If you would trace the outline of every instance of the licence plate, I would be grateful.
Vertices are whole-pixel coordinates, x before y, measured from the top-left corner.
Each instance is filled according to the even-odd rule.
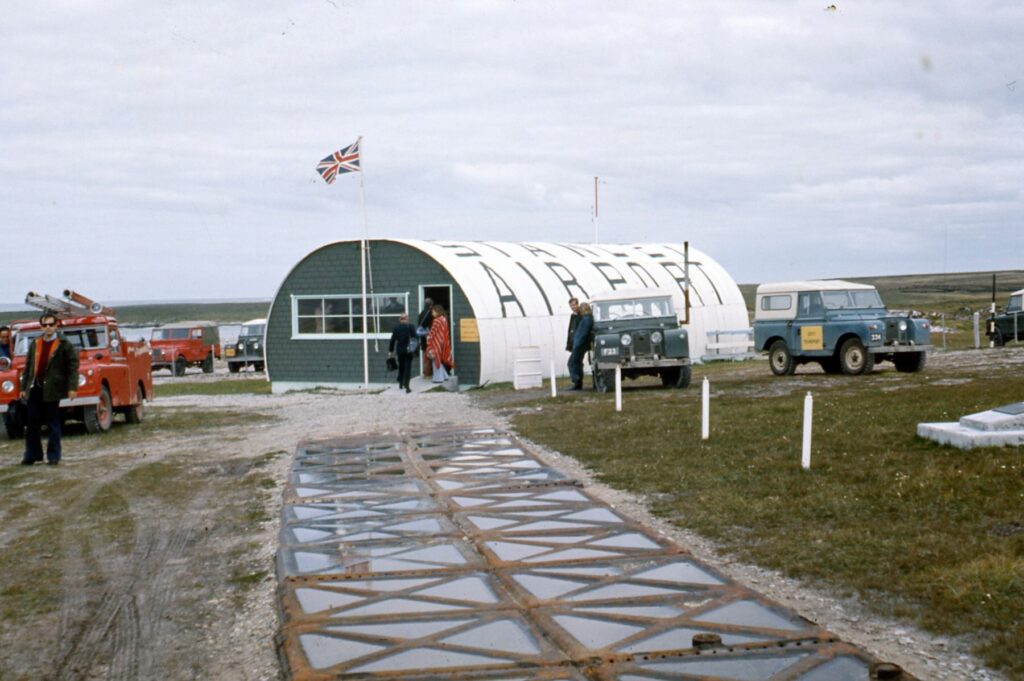
[[[228,348],[226,351],[226,356],[229,357],[233,357],[235,356],[235,352],[234,348]]]

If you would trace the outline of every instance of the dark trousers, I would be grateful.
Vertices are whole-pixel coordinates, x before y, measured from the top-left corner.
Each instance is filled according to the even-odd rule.
[[[415,355],[410,353],[397,352],[398,368],[398,385],[403,388],[408,388],[411,377],[411,370],[412,360]]]
[[[47,402],[43,400],[43,390],[41,386],[33,386],[29,394],[27,413],[27,421],[25,435],[25,451],[23,457],[24,462],[35,462],[43,460],[43,452],[41,442],[41,426],[45,422],[48,428],[48,434],[46,454],[47,461],[61,461],[61,423],[59,402]]]
[[[583,372],[583,359],[587,351],[587,347],[582,347],[574,349],[570,355],[568,362],[568,367],[570,379],[574,385],[578,386],[582,384]]]

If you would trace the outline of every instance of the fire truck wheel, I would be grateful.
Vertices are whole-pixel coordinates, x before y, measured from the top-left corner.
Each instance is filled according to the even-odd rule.
[[[96,405],[84,407],[84,419],[87,432],[92,433],[107,432],[111,428],[113,417],[113,412],[110,394],[106,386],[102,386],[100,394],[99,401]]]
[[[211,351],[203,362],[202,365],[202,369],[203,373],[213,373],[214,369],[214,357],[212,351]]]
[[[137,389],[137,393],[138,403],[134,405],[129,406],[125,412],[126,422],[130,424],[138,424],[142,422],[144,417],[144,402],[145,396],[143,388],[140,385]]]
[[[21,439],[24,435],[24,421],[19,409],[15,406],[19,404],[17,401],[11,403],[8,410],[4,415],[4,424],[7,435],[9,439],[14,440]]]
[[[179,356],[175,361],[173,368],[173,372],[174,376],[183,376],[185,373],[187,365],[185,358],[183,356]]]

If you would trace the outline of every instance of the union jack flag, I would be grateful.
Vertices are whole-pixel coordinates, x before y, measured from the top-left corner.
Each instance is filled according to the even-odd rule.
[[[360,138],[355,143],[328,156],[320,161],[316,168],[327,184],[332,184],[338,174],[361,171],[359,150]]]

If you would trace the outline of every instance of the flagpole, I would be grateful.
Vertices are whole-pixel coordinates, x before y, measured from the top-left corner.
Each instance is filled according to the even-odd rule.
[[[594,243],[597,244],[599,240],[598,230],[599,228],[599,219],[598,196],[598,182],[599,178],[595,175],[594,180],[594,202],[593,206],[594,210],[593,212],[594,230]]]
[[[361,261],[361,289],[362,311],[363,343],[364,367],[364,389],[369,389],[369,368],[368,345],[366,276],[366,263],[367,235],[368,231],[362,163],[360,159],[360,195],[364,229],[360,247]],[[361,135],[357,140],[361,160],[362,154]]]

